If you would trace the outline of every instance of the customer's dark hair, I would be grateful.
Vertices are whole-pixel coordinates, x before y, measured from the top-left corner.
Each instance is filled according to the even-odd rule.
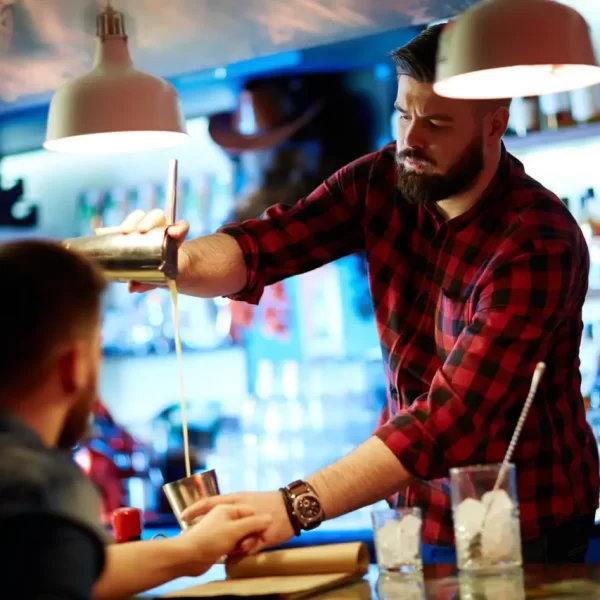
[[[100,314],[101,296],[105,288],[105,281],[99,270],[84,258],[51,241],[30,240],[0,244],[0,279],[3,289],[0,295],[0,312],[2,323],[0,350],[0,403],[4,393],[22,391],[36,384],[45,375],[57,348],[89,333],[97,326]]]
[[[421,83],[428,83],[433,84],[435,80],[437,52],[440,38],[445,25],[444,23],[431,26],[425,29],[404,46],[398,48],[391,53],[392,58],[396,66],[397,76],[405,75],[412,78]],[[494,108],[500,106],[510,106],[511,98],[507,99],[474,101],[477,103],[488,108]]]

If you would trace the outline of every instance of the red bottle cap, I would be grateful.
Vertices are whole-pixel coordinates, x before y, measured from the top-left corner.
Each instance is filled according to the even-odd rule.
[[[116,543],[122,543],[140,539],[142,532],[142,513],[140,509],[132,507],[125,507],[114,510],[111,516],[111,521]]]

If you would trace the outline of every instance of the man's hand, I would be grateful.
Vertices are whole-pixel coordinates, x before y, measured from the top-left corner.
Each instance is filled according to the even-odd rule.
[[[239,245],[233,237],[224,233],[216,233],[185,241],[189,231],[189,223],[183,220],[169,226],[168,235],[177,241],[178,249],[178,265],[177,288],[180,293],[203,298],[211,298],[235,294],[245,287],[248,275],[245,258]],[[156,209],[146,214],[140,210],[132,212],[120,225],[119,230],[126,234],[134,232],[144,233],[157,228],[165,228],[169,224],[163,211]],[[153,289],[157,286],[130,281],[129,292],[143,292]]]
[[[165,214],[162,210],[156,209],[147,213],[137,210],[129,214],[121,224],[120,228],[123,233],[131,233],[135,231],[142,233],[146,233],[154,229],[167,227],[168,223]],[[189,231],[189,223],[185,221],[179,221],[169,227],[169,236],[176,240],[180,249],[178,259],[178,268],[181,274],[185,277],[188,259],[186,253],[182,251],[181,247]],[[132,292],[144,292],[155,288],[157,286],[136,282],[130,282],[129,289]]]
[[[178,546],[183,550],[183,555],[189,557],[189,576],[198,576],[210,568],[219,558],[232,554],[240,548],[240,543],[246,540],[252,540],[252,547],[259,547],[273,523],[273,518],[268,513],[260,511],[247,503],[230,503],[215,507],[198,522],[189,529],[183,531],[177,539]]]
[[[182,518],[188,522],[199,516],[207,515],[199,524],[210,518],[215,510],[221,509],[223,505],[233,505],[233,507],[244,505],[252,508],[258,515],[270,515],[272,520],[265,530],[258,535],[251,536],[241,542],[238,551],[245,554],[258,552],[266,547],[279,545],[287,541],[295,534],[290,521],[281,492],[252,493],[246,492],[233,494],[208,497],[196,503],[184,511]]]
[[[241,541],[253,535],[255,540],[261,538],[272,523],[272,518],[267,514],[259,513],[251,507],[239,503],[234,506],[219,506],[198,523],[178,536],[162,540],[138,541],[120,544],[110,544],[106,549],[106,566],[94,589],[94,598],[98,600],[111,600],[133,596],[178,578],[188,576],[198,576],[205,572],[222,556],[232,554]]]

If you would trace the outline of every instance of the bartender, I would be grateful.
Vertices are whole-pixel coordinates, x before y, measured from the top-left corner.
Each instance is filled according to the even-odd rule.
[[[374,435],[344,458],[301,481],[294,481],[281,491],[233,494],[204,500],[189,511],[189,518],[205,513],[219,503],[243,502],[275,516],[261,544],[278,545],[302,530],[391,496],[398,506],[419,506],[423,512],[423,542],[431,547],[429,557],[454,545],[448,477],[450,467],[502,461],[515,427],[537,362],[542,360],[548,366],[515,452],[524,562],[584,562],[599,497],[599,463],[596,442],[589,427],[580,390],[579,349],[589,269],[588,247],[575,220],[556,196],[526,174],[522,164],[505,150],[502,140],[509,118],[510,101],[446,99],[433,93],[436,53],[442,26],[432,26],[393,53],[398,75],[397,109],[399,118],[397,142],[345,166],[293,207],[275,205],[263,217],[224,227],[218,233],[184,242],[188,227],[184,221],[172,226],[169,233],[181,241],[179,291],[200,297],[223,296],[258,304],[265,286],[366,249],[370,286],[389,387],[389,405]],[[161,212],[129,215],[123,228],[143,232],[167,224]],[[289,511],[290,501],[301,495],[306,501],[298,512]],[[144,291],[150,287],[132,283],[132,291]]]

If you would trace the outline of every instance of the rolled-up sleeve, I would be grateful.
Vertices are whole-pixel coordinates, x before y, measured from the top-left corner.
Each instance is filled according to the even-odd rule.
[[[459,336],[451,352],[433,378],[429,393],[419,398],[407,409],[401,411],[375,432],[409,472],[422,480],[446,477],[451,466],[485,462],[487,448],[490,440],[496,440],[507,412],[517,404],[521,406],[524,402],[536,363],[548,355],[553,332],[576,302],[581,304],[587,290],[587,272],[583,272],[576,251],[564,241],[552,241],[533,251],[520,253],[497,264],[482,287],[475,315]]]
[[[292,206],[276,205],[268,209],[261,218],[248,220],[240,224],[232,224],[222,227],[219,231],[235,238],[244,254],[248,275],[245,287],[230,298],[258,304],[265,287],[288,277],[304,273],[364,248],[364,231],[363,227],[365,198],[371,164],[369,157],[364,157],[338,171],[317,188],[313,193]]]

